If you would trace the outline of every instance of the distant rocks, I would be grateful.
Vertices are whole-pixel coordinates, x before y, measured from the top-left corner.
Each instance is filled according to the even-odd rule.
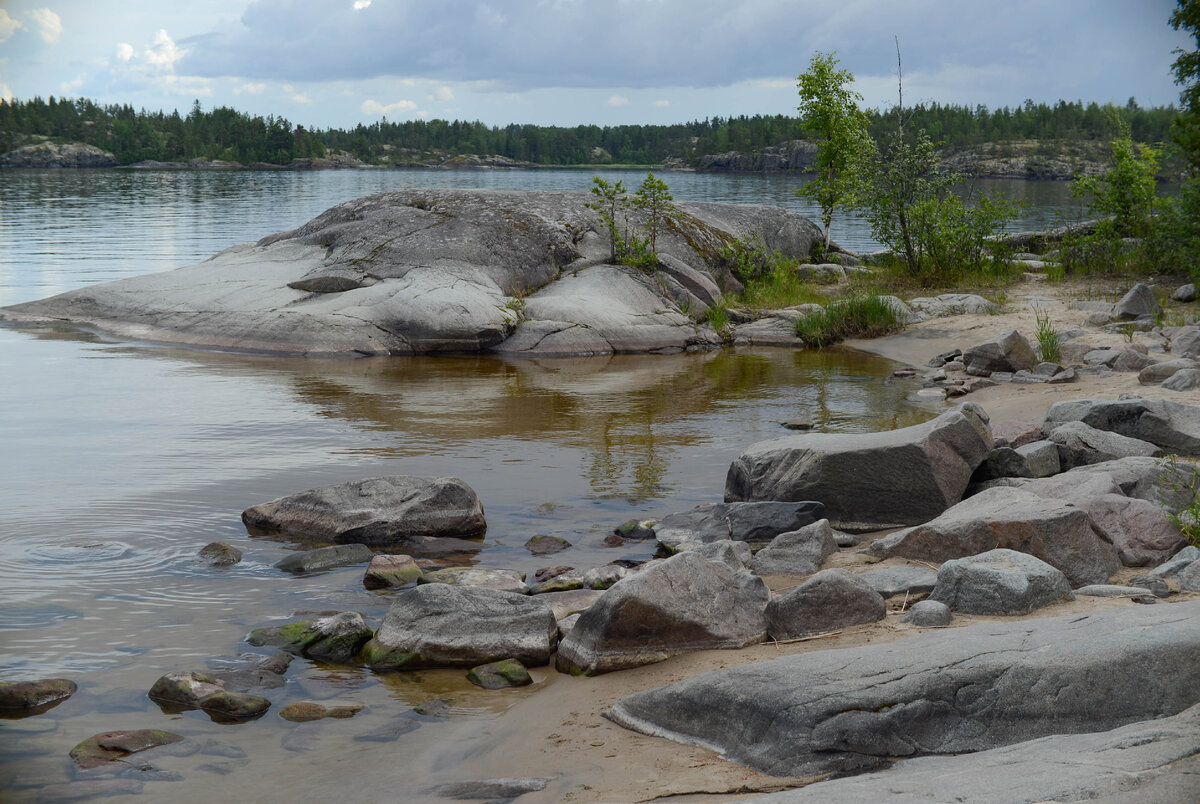
[[[56,143],[46,140],[21,146],[0,156],[0,168],[34,168],[41,169],[64,168],[108,168],[117,166],[118,161],[115,155],[94,146],[78,143]]]

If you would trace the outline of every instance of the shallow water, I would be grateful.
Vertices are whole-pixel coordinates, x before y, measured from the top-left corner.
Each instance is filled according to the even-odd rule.
[[[187,735],[196,755],[157,757],[142,798],[205,802],[221,798],[323,800],[345,791],[338,763],[355,766],[363,792],[472,776],[471,754],[461,739],[489,739],[487,724],[513,703],[537,696],[539,687],[496,693],[472,688],[459,670],[387,675],[296,660],[269,713],[238,727],[214,724],[200,712],[165,715],[144,695],[159,675],[247,650],[246,632],[300,612],[356,609],[377,623],[389,598],[362,589],[362,566],[297,579],[272,567],[293,545],[249,536],[239,515],[249,505],[319,485],[394,473],[460,476],[480,493],[489,530],[470,562],[527,571],[557,563],[589,568],[619,558],[649,558],[648,546],[604,547],[602,538],[618,523],[721,500],[726,466],[747,444],[785,434],[780,422],[804,417],[822,431],[864,431],[916,424],[937,411],[908,402],[912,386],[887,380],[894,364],[855,352],[740,349],[690,354],[531,361],[462,357],[321,360],[233,355],[122,343],[68,329],[0,329],[0,680],[66,676],[81,684],[76,696],[42,716],[0,722],[0,799],[33,801],[44,787],[89,776],[73,770],[66,756],[73,746],[97,732],[125,728],[165,728]],[[223,247],[299,223],[332,204],[404,174],[9,173],[0,173],[0,255],[5,304],[92,282],[196,261]],[[366,703],[367,710],[350,720],[291,725],[276,714],[289,701],[337,697]],[[244,562],[228,569],[210,569],[194,559],[198,548],[219,539],[244,550]],[[571,549],[537,560],[522,545],[537,532],[562,536]],[[445,718],[413,718],[411,706],[443,696],[451,702]],[[543,668],[534,674],[544,687],[555,674]],[[485,179],[511,174],[438,174]]]

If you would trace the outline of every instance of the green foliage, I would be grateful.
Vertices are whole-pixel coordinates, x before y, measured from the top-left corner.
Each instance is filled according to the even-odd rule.
[[[806,345],[819,347],[835,343],[850,337],[876,337],[901,330],[906,326],[902,315],[883,298],[876,295],[860,294],[830,303],[820,311],[807,314],[797,321],[796,328],[797,335]]]
[[[723,244],[719,252],[719,257],[738,280],[744,284],[751,282],[770,272],[773,266],[772,256],[767,253],[761,235],[748,240],[734,239]]]
[[[866,165],[865,184],[859,203],[871,225],[874,238],[887,246],[904,259],[911,274],[921,273],[923,244],[918,241],[914,211],[940,199],[957,178],[952,175],[943,175],[938,172],[938,159],[932,142],[922,130],[910,142],[904,138],[902,130],[898,130]]]
[[[729,327],[729,314],[728,309],[723,303],[717,303],[708,307],[707,311],[701,319],[700,323],[709,323],[719,333],[723,335],[727,334]]]
[[[863,96],[849,88],[855,78],[849,70],[837,70],[838,61],[834,55],[817,52],[812,57],[808,71],[797,78],[801,102],[798,108],[801,122],[808,134],[819,142],[814,179],[796,192],[816,202],[821,208],[825,250],[829,248],[831,222],[835,209],[852,201],[858,184],[860,168],[871,148],[866,129],[867,118],[857,107]]]
[[[792,258],[784,257],[777,252],[766,257],[766,267],[756,276],[745,283],[745,288],[742,294],[731,301],[735,305],[747,307],[753,310],[776,309],[824,301],[825,297],[818,293],[811,284],[803,279],[798,272],[798,262]]]
[[[984,196],[969,204],[957,195],[945,192],[937,197],[924,199],[913,206],[910,217],[910,226],[920,272],[929,281],[952,281],[966,274],[1003,274],[1007,268],[1006,249],[998,237],[1007,222],[1013,220],[1019,212],[1019,205],[999,196]]]
[[[1122,237],[1146,237],[1152,234],[1157,200],[1156,174],[1160,152],[1149,147],[1135,148],[1127,123],[1114,115],[1112,119],[1118,135],[1112,140],[1112,168],[1103,176],[1077,177],[1070,188],[1073,196],[1090,198],[1089,210],[1092,215],[1111,219],[1115,234]]]
[[[634,194],[632,206],[646,213],[649,244],[649,252],[652,257],[656,252],[656,242],[657,234],[677,210],[673,203],[673,198],[666,183],[656,177],[649,171],[646,177]]]
[[[1040,308],[1035,308],[1036,330],[1036,338],[1040,348],[1041,360],[1045,362],[1057,363],[1061,358],[1060,344],[1058,336],[1051,321],[1049,314]]]
[[[1183,87],[1180,97],[1181,103],[1181,113],[1172,123],[1172,135],[1176,144],[1191,167],[1193,178],[1200,179],[1200,0],[1179,0],[1177,8],[1170,17],[1170,23],[1175,30],[1184,30],[1191,33],[1197,46],[1197,50],[1187,51],[1178,48],[1174,52],[1177,57],[1172,66],[1176,83]]]
[[[1200,467],[1175,457],[1162,459],[1161,466],[1171,471],[1165,482],[1171,496],[1179,496],[1188,500],[1178,512],[1167,511],[1168,518],[1193,545],[1200,547]]]

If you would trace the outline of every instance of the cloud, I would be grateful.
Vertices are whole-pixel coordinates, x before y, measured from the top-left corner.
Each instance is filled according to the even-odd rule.
[[[143,57],[149,64],[164,68],[173,68],[174,64],[186,55],[188,51],[179,49],[165,29],[160,29],[156,34],[152,45],[144,52]]]
[[[660,108],[665,108],[670,106],[670,101],[665,99],[654,100],[654,106]]]
[[[629,98],[617,95],[612,95],[608,98],[607,103],[609,106],[616,107],[627,106],[630,102]]]
[[[12,101],[14,97],[11,89],[7,84],[0,81],[0,100],[8,101]]]
[[[63,32],[63,26],[62,21],[58,14],[48,8],[30,10],[29,15],[33,20],[43,41],[48,44],[53,44],[59,41]]]
[[[402,100],[388,105],[384,105],[374,100],[368,99],[362,103],[361,108],[362,113],[373,116],[379,116],[414,110],[418,107],[414,102],[407,100]]]
[[[433,95],[430,96],[430,100],[434,100],[445,103],[453,101],[455,96],[453,90],[448,86],[443,84],[436,87]]]
[[[60,83],[60,91],[64,94],[71,94],[77,92],[84,84],[86,80],[86,75],[80,74],[74,80],[67,82]]]
[[[152,42],[140,51],[126,43],[118,43],[116,50],[117,63],[112,70],[117,81],[124,80],[142,88],[148,88],[167,94],[194,97],[211,97],[214,93],[211,79],[201,76],[177,74],[177,64],[188,54],[189,50],[180,48],[164,28],[156,32]]]
[[[5,9],[0,8],[0,44],[6,41],[19,29],[24,27],[22,23],[11,18]]]
[[[353,9],[357,11],[363,10],[371,6],[372,0],[356,0],[353,4]]]
[[[296,103],[307,104],[311,104],[313,101],[307,94],[301,93],[295,93],[288,96],[288,99]]]
[[[256,95],[262,94],[266,89],[266,84],[262,83],[245,83],[240,86],[233,89],[234,96],[243,94]]]
[[[118,43],[116,47],[116,56],[120,62],[129,62],[133,57],[135,53],[133,46],[127,43]]]

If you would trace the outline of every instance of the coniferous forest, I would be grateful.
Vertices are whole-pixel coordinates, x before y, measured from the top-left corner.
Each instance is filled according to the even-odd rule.
[[[33,135],[92,145],[113,153],[122,165],[143,161],[184,162],[195,158],[284,165],[298,158],[320,157],[341,150],[369,163],[412,164],[431,155],[499,156],[542,165],[657,164],[674,157],[689,163],[702,155],[732,151],[749,152],[806,137],[797,116],[780,114],[713,118],[671,125],[547,126],[524,124],[489,126],[477,121],[419,120],[360,124],[351,129],[307,129],[282,117],[250,115],[225,106],[204,110],[197,100],[188,113],[136,110],[130,105],[100,105],[88,99],[59,98],[0,101],[0,153],[13,149]],[[1123,106],[1061,101],[1054,105],[1026,103],[1009,109],[932,104],[905,108],[905,125],[923,129],[944,148],[1026,140],[1053,141],[1108,141],[1114,134],[1109,109],[1128,122],[1134,142],[1154,144],[1170,141],[1169,127],[1177,112],[1174,106],[1143,108],[1132,98]],[[895,128],[894,111],[868,110],[869,130],[876,138]]]

